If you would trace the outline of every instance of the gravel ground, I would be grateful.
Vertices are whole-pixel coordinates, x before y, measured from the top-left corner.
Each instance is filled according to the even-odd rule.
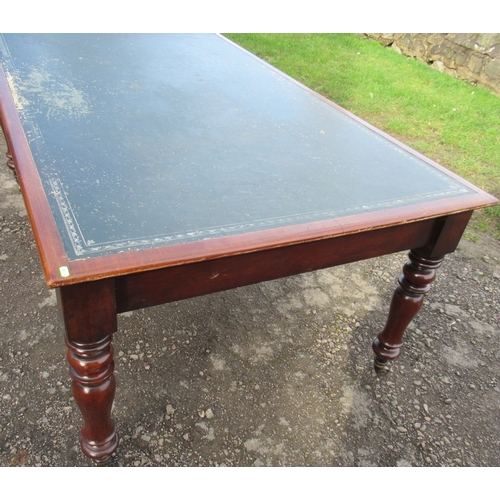
[[[395,466],[500,467],[500,329],[500,244],[482,235],[476,243],[464,240],[457,251],[447,257],[418,317],[410,324],[402,354],[389,373],[379,376],[373,371],[371,343],[384,324],[390,299],[407,254],[394,255],[120,315],[114,342],[117,386],[114,414],[122,441],[110,465],[135,467],[158,466],[313,466],[324,467]],[[11,174],[6,167],[0,170],[0,466],[93,466],[79,450],[78,436],[82,421],[71,394],[71,385],[54,293],[46,287],[22,199]],[[1,137],[0,157],[5,157],[5,143]]]

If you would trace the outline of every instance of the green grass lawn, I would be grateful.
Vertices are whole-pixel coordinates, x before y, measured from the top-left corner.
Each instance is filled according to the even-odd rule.
[[[494,195],[500,198],[500,97],[484,89],[476,87],[439,72],[418,61],[407,58],[379,44],[355,34],[337,34],[231,34],[227,37],[309,87],[324,95],[345,108]],[[472,229],[489,232],[500,240],[500,206],[482,210],[473,220]]]

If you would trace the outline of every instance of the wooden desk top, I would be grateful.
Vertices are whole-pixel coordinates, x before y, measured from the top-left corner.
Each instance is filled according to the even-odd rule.
[[[210,258],[345,234],[493,205],[497,200],[354,116],[218,35],[5,35],[0,39],[0,86],[1,120],[15,164],[50,287]]]

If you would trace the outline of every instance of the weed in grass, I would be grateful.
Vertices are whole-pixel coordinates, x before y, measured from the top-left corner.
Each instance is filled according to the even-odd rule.
[[[469,230],[466,230],[464,233],[463,238],[468,241],[475,243],[478,241],[479,241],[479,236],[475,233]]]

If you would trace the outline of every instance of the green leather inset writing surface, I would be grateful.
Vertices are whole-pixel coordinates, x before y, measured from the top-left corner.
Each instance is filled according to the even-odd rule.
[[[0,46],[1,58],[48,198],[70,259],[177,243],[334,218],[468,194],[472,190],[323,101],[277,71],[216,35],[4,35]]]

